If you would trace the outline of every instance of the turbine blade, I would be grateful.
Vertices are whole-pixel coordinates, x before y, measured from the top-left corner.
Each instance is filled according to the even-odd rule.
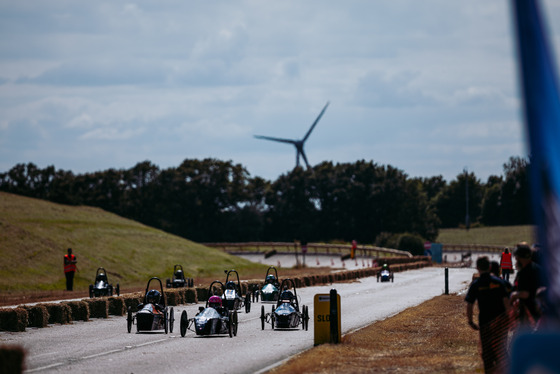
[[[305,136],[302,140],[304,143],[310,135],[314,128],[321,118],[326,110],[329,104],[329,102],[327,102],[325,106],[320,113],[310,128]]]
[[[253,136],[258,139],[262,139],[267,140],[280,142],[292,144],[296,144],[294,140],[279,138],[265,136],[255,135]]]
[[[301,152],[300,152],[302,157],[303,157],[305,163],[308,169],[310,168],[310,166],[308,162],[307,158],[303,150],[301,150]]]

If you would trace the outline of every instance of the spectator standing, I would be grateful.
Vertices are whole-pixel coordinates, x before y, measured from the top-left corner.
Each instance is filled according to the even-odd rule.
[[[513,268],[512,255],[507,247],[506,247],[502,253],[501,256],[500,265],[502,276],[503,279],[509,282],[510,274],[513,273]]]
[[[521,323],[529,323],[534,325],[538,320],[540,316],[536,302],[536,294],[538,289],[542,286],[540,278],[541,272],[540,266],[532,261],[533,252],[526,243],[519,243],[516,247],[514,254],[518,271],[514,283],[514,290],[511,294],[510,299],[512,304],[516,306],[519,312],[519,318]]]
[[[466,312],[469,325],[474,329],[479,331],[482,350],[482,357],[484,365],[485,373],[500,373],[505,372],[508,360],[506,347],[508,328],[509,330],[509,320],[508,316],[509,304],[508,294],[503,280],[490,273],[490,262],[487,256],[482,256],[477,259],[477,268],[479,275],[471,284],[465,298],[467,303]],[[478,302],[479,316],[479,321],[478,325],[473,322],[474,302]]]
[[[64,271],[66,279],[66,291],[73,291],[73,281],[74,275],[77,269],[77,261],[76,256],[72,254],[72,248],[68,248],[67,253],[64,257]]]

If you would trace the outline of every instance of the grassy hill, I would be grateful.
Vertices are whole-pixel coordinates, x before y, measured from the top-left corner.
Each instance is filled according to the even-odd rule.
[[[103,267],[107,270],[110,283],[119,283],[122,287],[144,287],[149,277],[158,276],[164,283],[166,278],[171,278],[174,264],[181,264],[189,277],[224,279],[223,270],[235,268],[245,280],[249,274],[258,274],[259,279],[266,271],[266,266],[247,261],[121,217],[96,208],[67,206],[0,192],[0,291],[57,290],[65,289],[65,279],[63,271],[63,259],[68,247],[72,247],[78,261],[78,270],[74,281],[75,289],[87,289],[94,279],[97,267]]]
[[[447,244],[478,244],[512,246],[522,241],[526,241],[530,244],[536,242],[534,230],[534,226],[527,225],[523,226],[508,226],[486,227],[473,228],[469,230],[461,229],[441,229],[436,242]]]

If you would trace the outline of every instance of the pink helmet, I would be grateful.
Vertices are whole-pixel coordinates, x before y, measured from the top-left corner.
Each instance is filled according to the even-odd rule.
[[[222,306],[222,299],[218,296],[214,296],[211,296],[208,301],[209,306],[213,308],[220,307]]]

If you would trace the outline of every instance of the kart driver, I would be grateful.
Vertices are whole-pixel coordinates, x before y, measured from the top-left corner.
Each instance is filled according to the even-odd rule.
[[[161,294],[158,290],[152,289],[147,293],[146,298],[147,303],[146,308],[150,309],[154,314],[162,314],[161,309],[162,309],[160,305],[159,305],[161,298]]]

